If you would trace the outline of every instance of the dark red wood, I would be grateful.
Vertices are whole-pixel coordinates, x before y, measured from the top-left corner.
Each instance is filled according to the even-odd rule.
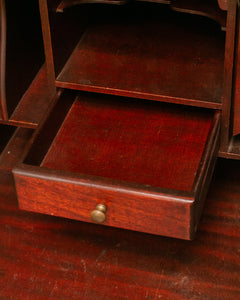
[[[120,39],[119,37],[123,35],[124,31],[120,28],[117,34],[112,33],[110,31],[115,30],[113,27],[117,24],[116,19],[113,13],[115,8],[109,8],[92,5],[90,9],[85,9],[87,6],[77,6],[73,9],[67,9],[62,13],[60,17],[53,13],[57,9],[57,5],[56,1],[48,1],[48,5],[51,13],[51,28],[53,39],[54,58],[48,60],[53,69],[53,59],[54,59],[57,72],[62,68],[64,59],[66,60],[66,53],[72,51],[64,51],[60,41],[65,40],[68,48],[76,43],[76,37],[81,35],[85,21],[77,23],[76,15],[81,16],[81,11],[83,16],[77,19],[83,20],[87,14],[93,19],[96,26],[101,22],[101,27],[96,29],[99,31],[95,41],[93,32],[95,29],[90,28],[87,32],[92,36],[93,40],[89,40],[89,45],[84,45],[81,41],[75,50],[74,55],[69,59],[70,65],[66,65],[56,83],[58,86],[76,89],[105,93],[109,93],[126,96],[145,98],[155,100],[160,100],[191,105],[218,108],[223,110],[222,118],[221,141],[221,153],[227,153],[230,140],[231,140],[231,129],[232,125],[231,120],[232,79],[234,52],[235,29],[236,7],[236,1],[232,0],[227,1],[223,0],[218,2],[221,9],[227,11],[227,21],[226,44],[224,34],[220,37],[218,42],[222,41],[222,47],[215,45],[217,50],[222,49],[221,56],[223,60],[218,62],[218,68],[224,64],[224,69],[216,71],[217,76],[222,76],[220,80],[215,81],[215,86],[211,84],[209,86],[210,93],[203,101],[204,95],[204,88],[199,86],[199,93],[192,81],[194,77],[199,84],[204,83],[210,83],[209,79],[206,80],[205,75],[209,74],[209,63],[206,56],[206,67],[201,76],[197,79],[194,71],[189,72],[189,77],[186,77],[186,72],[181,72],[181,76],[177,77],[176,66],[176,61],[167,60],[166,67],[163,71],[162,78],[159,73],[159,69],[154,71],[157,77],[161,79],[159,83],[156,80],[156,85],[151,85],[154,81],[151,75],[151,81],[145,80],[148,76],[134,76],[137,74],[143,74],[146,70],[143,68],[147,65],[152,67],[152,56],[147,57],[144,50],[139,52],[141,54],[138,62],[131,64],[131,55],[125,48],[126,44],[122,45],[125,50],[118,55],[118,51],[119,47],[115,49],[116,51],[110,52],[109,49],[114,50],[114,43],[111,42],[115,39],[124,41],[125,37]],[[176,49],[180,55],[180,60],[183,58],[181,54],[189,53],[189,49],[193,49],[195,38],[201,36],[199,30],[194,32],[192,18],[182,14],[181,27],[189,18],[190,22],[187,31],[183,29],[183,36],[179,35],[180,28],[174,29],[167,29],[170,32],[164,43],[154,41],[157,47],[163,47],[161,54],[163,61],[157,55],[154,59],[154,65],[156,68],[157,62],[163,66],[167,51],[164,47],[168,47],[167,43],[169,43],[171,49]],[[187,2],[182,0],[171,4],[185,11],[205,11],[212,10],[212,4],[216,5],[216,1],[207,2],[210,5],[205,8],[203,1],[195,1]],[[146,44],[151,46],[152,38],[148,31],[140,40],[137,40],[140,31],[144,33],[140,25],[138,30],[132,31],[134,38],[127,39],[130,46],[131,46],[135,39],[137,47],[130,47],[135,52],[141,48],[144,40],[146,37]],[[200,18],[194,17],[195,23],[202,27],[203,32],[205,28],[208,35],[212,29],[211,21],[207,21],[203,18],[200,22]],[[206,40],[203,36],[200,49],[202,49],[204,54],[208,53],[207,47],[214,50],[212,43],[216,39]],[[141,5],[139,2],[131,14],[131,7],[130,10],[130,20],[127,27],[127,34],[129,37],[131,33],[131,29],[128,25],[134,22],[134,16]],[[49,35],[50,28],[46,14],[43,14],[42,21],[45,27],[45,32],[48,36],[48,44],[50,45],[51,39]],[[107,44],[107,33],[100,28],[107,22],[111,23],[111,16],[113,16],[115,25],[111,24],[109,33],[109,44]],[[116,56],[120,62],[124,55],[130,60],[124,60],[124,69],[120,72],[119,66],[114,64]],[[146,4],[143,10],[142,20],[146,20],[146,11],[152,5]],[[219,56],[215,50],[211,53],[216,57],[211,58],[211,54],[208,58],[214,63],[214,59]],[[179,69],[183,71],[185,67],[189,71],[189,65],[184,62]],[[161,11],[165,17],[167,13],[163,4]],[[95,62],[95,49],[99,50],[96,55],[100,56]],[[66,69],[71,75],[68,79],[64,72]],[[172,69],[173,71],[173,80],[168,80]],[[85,55],[82,59],[78,57],[79,51]],[[121,14],[119,11],[126,9],[117,7],[117,14]],[[102,32],[104,37],[99,39],[99,44],[96,42]],[[155,13],[159,16],[159,12],[155,9],[158,5],[154,4]],[[127,17],[125,11],[123,13],[124,18],[119,17],[122,20]],[[172,26],[177,21],[169,20]],[[93,66],[87,65],[94,60]],[[192,68],[196,64],[193,58]],[[198,62],[195,68],[200,69]],[[123,73],[128,75],[122,76],[117,75]],[[73,16],[74,21],[71,21],[70,15]],[[162,28],[162,32],[166,32],[166,28]],[[104,54],[105,53],[106,62],[103,61]],[[216,37],[216,31],[211,33]],[[224,48],[225,46],[225,57],[223,58]],[[217,7],[215,11],[221,13]],[[162,98],[165,94],[170,96]],[[74,28],[79,28],[78,33]],[[177,39],[181,36],[181,42]],[[46,51],[52,51],[49,47]],[[187,62],[191,62],[188,56]],[[204,21],[208,23],[203,26]],[[142,14],[138,12],[138,17]],[[132,55],[136,60],[136,55]],[[174,67],[169,67],[172,63]],[[196,6],[191,8],[189,5]],[[127,70],[126,65],[130,66]],[[150,88],[146,87],[149,83]],[[114,88],[114,79],[116,85]],[[150,51],[151,54],[156,52]],[[73,71],[75,66],[78,67]],[[204,47],[206,42],[206,50]],[[166,93],[165,89],[169,89]],[[153,14],[150,18],[153,19]],[[187,38],[188,33],[190,38]],[[167,70],[168,73],[163,73]],[[222,99],[223,101],[223,109],[222,106]]]
[[[64,176],[58,176],[57,172],[50,172],[43,169],[39,170],[28,167],[21,167],[14,170],[14,174],[18,197],[19,205],[21,209],[48,214],[54,216],[62,216],[66,218],[79,220],[87,222],[93,222],[89,216],[99,202],[107,205],[107,210],[106,219],[103,224],[104,225],[169,236],[185,239],[192,239],[194,235],[193,230],[190,225],[192,221],[191,218],[191,209],[194,199],[189,195],[184,196],[171,195],[170,193],[158,191],[147,191],[133,185],[121,185],[117,182],[111,182],[85,176],[73,177],[68,177],[65,172]]]
[[[240,133],[240,27],[239,29],[240,23],[240,11],[238,7],[237,22],[236,41],[236,48],[235,61],[234,70],[235,68],[234,85],[233,90],[234,94],[233,101],[234,101],[233,106],[233,135],[236,135]]]
[[[212,123],[213,112],[192,110],[170,105],[162,105],[129,99],[120,99],[113,97],[95,97],[88,95],[79,97],[74,103],[56,136],[43,161],[41,166],[53,169],[69,171],[138,183],[178,190],[191,191],[196,173],[199,165]]]
[[[6,73],[5,75],[6,67],[6,23],[7,23],[6,19],[6,15],[5,0],[1,0],[0,3],[0,24],[1,28],[0,33],[0,119],[5,120],[7,120],[8,116],[7,108],[6,95]]]
[[[240,237],[239,223],[240,197],[239,174],[240,162],[221,159],[218,163],[215,179],[209,191],[203,216],[196,239],[190,242],[106,227],[33,213],[25,212],[18,209],[14,188],[10,174],[1,172],[0,179],[0,281],[1,285],[0,294],[1,299],[81,299],[86,300],[105,299],[118,300],[122,299],[131,300],[148,299],[213,299],[234,300],[238,298],[240,291],[239,273],[240,267],[239,241]]]
[[[218,147],[218,115],[213,118],[214,111],[200,111],[194,108],[190,108],[183,110],[183,106],[178,106],[153,102],[118,98],[111,96],[99,96],[89,94],[78,97],[68,111],[64,108],[67,101],[71,104],[72,98],[59,98],[58,110],[54,109],[47,121],[35,138],[36,140],[24,160],[24,164],[14,169],[17,190],[20,207],[24,209],[91,222],[90,213],[98,203],[105,203],[108,208],[107,218],[104,224],[108,225],[187,239],[193,238],[198,222],[206,188],[209,183],[213,167],[212,162]],[[63,117],[62,109],[66,116],[61,128],[59,122]],[[57,123],[54,130],[54,122]],[[56,131],[56,137],[52,134]],[[148,223],[142,219],[148,219]]]
[[[228,10],[228,4],[229,0],[218,0],[218,4],[221,9],[224,10]]]
[[[57,79],[55,84],[60,87],[83,90],[164,101],[217,108],[221,107],[223,79],[224,45],[224,34],[215,23],[205,18],[196,17],[175,13],[168,9],[156,6],[138,4],[137,6],[127,6],[98,8],[97,14],[92,11],[94,23],[85,33]]]
[[[232,99],[233,91],[233,68],[235,49],[235,44],[236,22],[236,18],[237,2],[234,0],[228,0],[227,28],[226,31],[225,53],[224,70],[223,100],[222,114],[221,129],[221,141],[220,150],[223,152],[227,152],[231,136],[232,125],[231,116]]]
[[[43,42],[45,55],[45,61],[47,73],[47,77],[48,81],[50,87],[54,88],[55,70],[54,71],[53,58],[52,48],[51,35],[49,25],[49,16],[48,11],[47,0],[39,0],[39,6],[41,22],[43,38]]]

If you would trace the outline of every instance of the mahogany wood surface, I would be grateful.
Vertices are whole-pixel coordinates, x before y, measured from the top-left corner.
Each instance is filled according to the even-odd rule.
[[[91,94],[79,94],[75,101],[64,93],[48,118],[35,137],[35,142],[31,142],[29,151],[23,163],[14,169],[17,190],[20,207],[24,209],[91,222],[90,213],[99,202],[108,206],[107,218],[104,224],[119,227],[188,239],[193,238],[204,201],[205,192],[210,181],[219,138],[218,131],[219,115],[210,110],[193,108],[147,101]],[[66,116],[62,126],[60,121]]]
[[[236,135],[240,133],[240,32],[239,28],[240,24],[240,11],[238,8],[237,21],[236,41],[236,46],[235,63],[234,69],[235,71],[234,82],[234,86],[233,90],[234,94],[233,100],[234,98],[233,109],[233,135]]]
[[[93,9],[91,17],[93,22],[85,32],[56,81],[56,85],[60,87],[135,97],[181,103],[193,105],[220,108],[222,100],[224,51],[224,34],[216,23],[206,18],[175,13],[164,6],[152,5],[138,3],[135,5],[98,7],[97,12]]]
[[[240,292],[240,283],[239,279],[240,263],[239,243],[240,235],[239,217],[240,207],[240,175],[239,171],[240,162],[227,160],[219,160],[214,180],[209,191],[203,216],[198,233],[195,240],[190,242],[156,236],[84,223],[55,217],[21,211],[18,208],[11,175],[6,172],[1,172],[0,181],[0,299],[74,299],[108,300],[127,299],[131,300],[148,299],[182,299],[233,300],[238,299]]]
[[[171,195],[170,192],[153,189],[144,190],[138,186],[129,184],[121,185],[117,182],[104,180],[98,180],[92,177],[82,176],[80,178],[69,175],[60,176],[55,172],[43,169],[39,170],[29,167],[22,166],[14,170],[14,174],[19,204],[20,209],[48,214],[54,216],[58,216],[93,223],[90,216],[91,213],[98,204],[104,204],[107,208],[106,219],[102,225],[124,228],[138,231],[186,239],[190,239],[194,238],[196,221],[193,218],[191,210],[194,200],[190,195]]]
[[[114,179],[177,190],[191,191],[198,168],[213,121],[213,111],[184,108],[180,106],[121,98],[101,96],[88,95],[80,95],[73,104],[46,155],[41,164],[42,167],[58,170],[63,170]]]
[[[6,25],[7,21],[6,18],[6,13],[5,0],[1,0],[0,3],[0,24],[1,28],[0,33],[0,119],[6,120],[8,117],[7,105],[6,100],[6,85],[5,87],[6,79],[6,72],[5,74],[6,66]]]
[[[236,22],[237,2],[234,0],[228,0],[228,7],[226,36],[225,51],[224,74],[223,97],[222,115],[221,130],[221,143],[220,148],[221,152],[227,152],[231,136],[232,124],[232,115],[231,115],[233,88],[232,90],[233,84],[233,70],[235,50],[235,40],[236,26]]]

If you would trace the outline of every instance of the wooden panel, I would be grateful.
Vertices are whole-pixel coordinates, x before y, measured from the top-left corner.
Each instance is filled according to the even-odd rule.
[[[18,209],[11,174],[0,173],[0,268],[1,280],[0,298],[5,299],[50,299],[92,300],[101,299],[121,300],[182,299],[235,300],[239,298],[240,290],[239,274],[240,265],[239,242],[240,238],[239,223],[240,199],[240,162],[228,160],[219,160],[213,182],[209,191],[203,216],[196,239],[191,242],[102,226],[22,211]]]
[[[225,51],[224,72],[223,100],[222,112],[221,131],[221,143],[220,148],[222,152],[227,152],[228,147],[230,140],[232,127],[231,120],[232,97],[233,93],[233,69],[235,48],[236,26],[236,20],[237,2],[234,0],[229,0],[228,3],[227,26],[226,35]]]
[[[74,103],[41,165],[51,169],[64,170],[97,176],[177,190],[191,191],[212,123],[213,111],[199,111],[195,109],[184,109],[180,106],[164,105],[153,103],[114,98],[114,97],[97,97],[90,96],[81,96]]]
[[[6,68],[6,22],[6,15],[5,0],[1,0],[0,3],[0,27],[1,25],[0,32],[0,82],[0,119],[6,120],[8,117],[7,107],[6,98],[6,85],[5,87],[6,80],[6,76],[5,72]]]
[[[215,23],[203,18],[174,13],[166,9],[159,9],[155,6],[137,5],[138,8],[129,6],[108,8],[99,8],[97,13],[100,18],[94,14],[94,23],[83,36],[64,68],[57,78],[56,85],[60,87],[91,91],[157,100],[217,108],[221,107],[223,78],[224,44],[224,34]]]
[[[235,63],[234,69],[235,69],[234,83],[234,87],[233,91],[234,93],[233,118],[233,135],[236,135],[240,133],[240,27],[239,29],[240,23],[240,11],[238,8],[237,22],[236,41]]]
[[[14,169],[15,179],[20,208],[27,210],[89,222],[92,222],[90,214],[95,208],[98,203],[104,203],[107,207],[106,219],[103,224],[105,225],[123,228],[186,239],[192,238],[190,224],[191,213],[190,210],[193,200],[189,197],[181,197],[165,194],[142,191],[131,186],[127,188],[121,186],[117,183],[112,185],[107,181],[105,185],[102,181],[97,182],[96,179],[78,179],[63,177],[59,177],[54,173],[45,170],[36,175],[36,170],[26,169]]]

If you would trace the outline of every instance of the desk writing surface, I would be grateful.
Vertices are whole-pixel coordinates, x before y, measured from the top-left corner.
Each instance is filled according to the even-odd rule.
[[[239,214],[240,210],[240,175],[239,171],[240,163],[228,160],[219,160],[214,179],[207,197],[204,213],[198,233],[195,240],[190,242],[106,227],[21,211],[18,209],[11,174],[1,171],[0,182],[0,299],[137,299],[237,299],[240,294],[240,238]]]

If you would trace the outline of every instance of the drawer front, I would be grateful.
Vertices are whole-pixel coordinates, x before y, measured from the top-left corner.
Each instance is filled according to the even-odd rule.
[[[20,200],[20,208],[27,210],[89,222],[93,222],[91,219],[91,212],[96,209],[97,204],[105,204],[107,209],[105,221],[101,224],[167,236],[190,239],[190,229],[191,207],[193,203],[193,199],[187,197],[184,199],[180,197],[157,193],[150,193],[137,191],[132,188],[121,188],[116,186],[104,185],[89,181],[88,183],[72,179],[68,180],[59,177],[49,176],[49,174],[41,174],[41,176],[34,174],[30,171],[25,175],[20,171],[15,170],[15,178],[17,189],[17,193]]]

